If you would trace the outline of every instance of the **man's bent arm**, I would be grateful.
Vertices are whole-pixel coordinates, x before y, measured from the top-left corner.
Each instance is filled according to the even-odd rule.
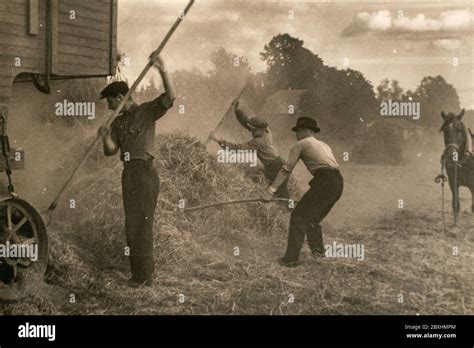
[[[108,156],[112,156],[116,154],[118,152],[119,148],[118,144],[114,141],[111,135],[111,131],[109,130],[103,137],[103,147],[104,155]]]
[[[297,163],[300,157],[301,151],[301,147],[300,143],[296,143],[293,147],[290,152],[289,158],[288,160],[279,172],[273,182],[268,189],[272,194],[277,191],[280,186],[288,179],[290,175]]]
[[[234,108],[234,111],[237,119],[241,125],[243,127],[249,131],[251,131],[251,128],[248,126],[249,118],[242,109],[241,110],[238,106]]]
[[[172,104],[175,99],[176,95],[176,91],[172,80],[167,69],[165,64],[163,60],[158,56],[156,59],[155,67],[159,70],[163,83],[165,91],[165,94],[169,100],[170,103]]]
[[[278,173],[276,177],[273,182],[268,189],[268,191],[272,193],[272,194],[276,192],[279,188],[290,176],[291,172],[289,172],[286,168],[282,168]]]

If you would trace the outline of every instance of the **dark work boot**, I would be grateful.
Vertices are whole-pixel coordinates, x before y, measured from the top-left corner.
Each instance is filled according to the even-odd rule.
[[[325,253],[316,252],[312,252],[312,255],[315,257],[319,258],[323,258],[325,257]]]
[[[148,287],[153,285],[153,281],[152,279],[148,279],[144,281],[140,281],[133,279],[135,278],[130,278],[127,282],[127,284],[128,286],[133,288]]]
[[[278,262],[281,266],[290,267],[295,267],[299,265],[301,265],[301,261],[297,260],[290,260],[285,257],[280,257],[282,258],[278,258]]]

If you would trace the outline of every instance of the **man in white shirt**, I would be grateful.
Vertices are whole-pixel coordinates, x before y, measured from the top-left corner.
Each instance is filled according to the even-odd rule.
[[[278,189],[281,184],[287,180],[300,158],[314,177],[309,183],[310,188],[303,196],[291,214],[287,249],[285,255],[279,259],[279,264],[290,267],[296,266],[303,243],[306,235],[311,252],[317,256],[324,256],[325,251],[320,223],[324,219],[341,196],[343,191],[343,179],[340,173],[338,164],[329,146],[314,136],[321,131],[316,121],[307,117],[299,117],[296,125],[292,130],[296,132],[297,141],[290,152],[289,158],[268,189],[267,201],[269,200]]]

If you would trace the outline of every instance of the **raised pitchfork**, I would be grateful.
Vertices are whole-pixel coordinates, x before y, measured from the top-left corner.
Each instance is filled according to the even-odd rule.
[[[224,123],[225,117],[231,110],[232,107],[233,109],[233,102],[228,108],[219,122],[212,132],[210,133],[204,144],[205,148],[207,146],[210,140],[210,135],[213,132],[218,132]],[[241,98],[247,88],[248,88],[249,84],[247,83],[236,98],[233,100],[237,101]]]
[[[150,55],[148,62],[127,93],[121,101],[114,113],[106,121],[103,125],[104,126],[109,128],[113,121],[120,113],[124,106],[147,73],[153,65],[155,59],[161,52],[170,38],[184,18],[193,4],[195,0],[190,0],[187,6],[181,13],[162,41],[157,49]],[[50,224],[53,212],[56,208],[59,200],[62,195],[73,179],[75,175],[97,144],[101,140],[104,135],[102,134],[98,134],[91,144],[86,149],[85,153],[66,181],[58,192],[53,201],[50,205],[46,213],[48,217],[48,226]]]

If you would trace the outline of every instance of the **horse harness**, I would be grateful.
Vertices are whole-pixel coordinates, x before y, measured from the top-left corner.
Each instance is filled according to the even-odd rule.
[[[460,148],[458,144],[454,143],[449,143],[445,148],[441,157],[441,172],[435,179],[435,183],[441,184],[442,194],[442,200],[441,205],[443,226],[445,234],[447,230],[445,219],[445,207],[444,203],[445,199],[445,192],[444,188],[448,178],[444,173],[446,167],[446,170],[448,166],[454,166],[454,199],[457,205],[458,197],[457,198],[458,190],[457,192],[458,183],[458,169],[462,167],[464,161],[454,161],[454,163],[447,163],[445,153],[450,148],[454,148],[458,154],[460,152]],[[468,156],[464,154],[463,158],[467,157],[466,163],[472,155]],[[457,217],[455,213],[455,223],[457,226]]]

